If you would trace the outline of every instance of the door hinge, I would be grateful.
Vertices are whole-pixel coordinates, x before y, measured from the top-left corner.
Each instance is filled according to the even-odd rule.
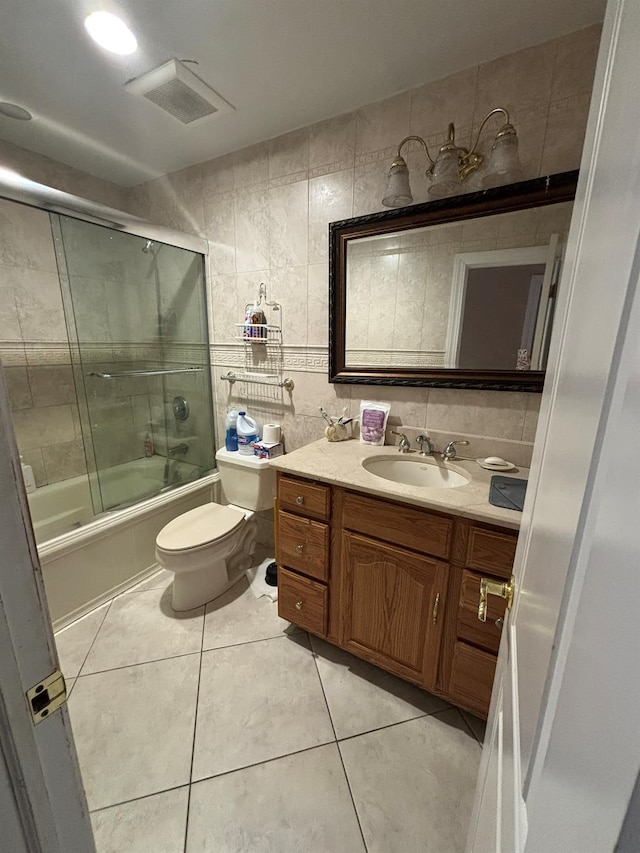
[[[28,690],[26,694],[34,724],[38,724],[66,702],[67,696],[65,680],[61,672],[57,670],[49,676]]]

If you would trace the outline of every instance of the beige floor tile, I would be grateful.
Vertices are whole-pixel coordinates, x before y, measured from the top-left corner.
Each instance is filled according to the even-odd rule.
[[[97,809],[189,783],[199,668],[199,655],[195,654],[81,677],[77,678],[69,703],[69,710],[85,788],[91,810]]]
[[[468,731],[457,710],[451,709],[435,716],[423,717],[341,742],[339,746],[369,853],[406,853],[411,850],[426,853],[463,853],[481,752],[479,745]]]
[[[277,604],[264,597],[256,599],[244,578],[224,594],[206,606],[203,649],[212,649],[281,636],[285,632],[292,633],[298,630],[287,621],[279,618]]]
[[[97,608],[55,634],[55,640],[62,672],[68,678],[77,676],[95,639],[109,608],[110,602]]]
[[[187,853],[210,851],[217,853],[328,853],[365,853],[364,847],[337,748],[331,744],[197,783],[192,788],[187,845]]]
[[[165,853],[182,853],[184,846],[188,798],[188,787],[185,786],[91,813],[91,817],[97,853]]]
[[[178,614],[170,608],[171,598],[170,591],[157,589],[134,593],[124,594],[115,598],[82,670],[82,674],[103,671],[129,665],[199,652],[201,648],[204,607]]]
[[[450,707],[447,702],[330,644],[312,636],[311,642],[336,735],[340,739],[443,710]]]
[[[202,661],[193,770],[193,779],[198,780],[332,741],[334,736],[312,654],[303,635],[295,635],[291,638],[285,637],[205,652]]]

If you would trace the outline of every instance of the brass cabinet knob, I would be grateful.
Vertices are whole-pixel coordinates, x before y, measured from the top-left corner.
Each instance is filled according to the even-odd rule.
[[[297,496],[296,499],[296,504],[300,505],[301,507],[304,503],[304,497],[302,496]]]
[[[495,624],[497,628],[501,630],[503,626],[504,621],[502,617],[500,617],[495,620]]]
[[[302,554],[304,549],[304,547],[302,544],[298,544],[295,549],[298,554]]]
[[[297,610],[301,610],[303,606],[303,601],[301,600],[297,602],[296,601],[295,607]]]

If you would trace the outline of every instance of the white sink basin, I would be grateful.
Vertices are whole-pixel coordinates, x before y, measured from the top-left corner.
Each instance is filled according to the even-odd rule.
[[[430,488],[455,488],[466,485],[470,482],[469,478],[443,465],[439,465],[418,456],[374,456],[363,459],[362,465],[368,472],[380,478],[400,484]]]

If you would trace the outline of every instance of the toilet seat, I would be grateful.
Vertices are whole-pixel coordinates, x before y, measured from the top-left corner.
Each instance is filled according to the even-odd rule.
[[[245,514],[242,510],[213,503],[209,503],[191,510],[172,520],[160,531],[156,539],[156,547],[166,553],[188,552],[198,550],[209,546],[213,543],[220,542],[232,535],[245,523]]]

